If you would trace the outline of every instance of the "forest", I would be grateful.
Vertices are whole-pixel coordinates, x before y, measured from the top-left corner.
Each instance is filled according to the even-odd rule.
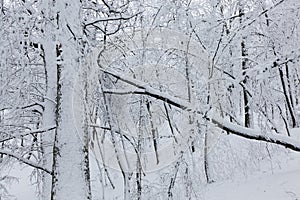
[[[218,185],[230,185],[230,181],[237,184],[257,174],[274,173],[292,162],[300,161],[300,1],[295,0],[81,0],[0,0],[0,200],[27,199],[21,194],[29,189],[19,184],[18,197],[10,192],[10,188],[17,184],[20,179],[30,181],[33,198],[41,200],[73,200],[162,199],[218,200],[235,199],[224,194],[230,193],[247,194],[238,190],[233,193],[231,189],[217,190]],[[288,187],[278,186],[286,196],[271,199],[300,199],[300,194]],[[295,168],[295,177],[300,178],[300,169]],[[254,199],[269,199],[258,194]],[[23,168],[29,170],[29,174],[24,175]],[[269,185],[274,186],[275,181],[270,181]],[[219,193],[226,196],[215,197]],[[276,194],[275,188],[270,193]],[[216,195],[211,197],[207,193]]]

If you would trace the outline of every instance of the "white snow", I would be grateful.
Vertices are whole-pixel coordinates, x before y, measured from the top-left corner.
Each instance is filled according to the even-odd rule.
[[[291,157],[286,164],[282,164],[282,168],[274,171],[271,170],[267,171],[260,172],[253,176],[246,178],[242,178],[238,180],[228,181],[220,183],[214,183],[207,186],[204,192],[204,199],[211,200],[241,200],[239,199],[248,200],[295,200],[300,199],[300,192],[299,188],[300,184],[299,182],[300,178],[300,155],[296,153],[291,155]]]
[[[255,174],[247,177],[238,177],[233,180],[230,180],[209,184],[204,187],[201,192],[203,195],[200,199],[209,200],[281,200],[299,200],[300,198],[299,182],[300,178],[300,154],[296,153],[282,154],[282,162],[278,164],[276,169],[270,169],[270,165],[266,163],[262,166],[260,171],[255,172]],[[13,183],[9,189],[9,192],[17,198],[17,200],[32,200],[39,199],[35,196],[36,190],[35,185],[30,185],[29,178],[32,168],[28,167],[22,167],[17,163],[16,166],[11,170],[9,175],[21,176],[18,183]],[[287,162],[283,161],[287,160]]]
[[[11,195],[12,195],[11,199],[14,200],[33,200],[38,199],[36,196],[36,185],[32,184],[30,180],[30,176],[32,171],[32,168],[24,165],[16,164],[12,168],[7,175],[12,176],[18,177],[18,181],[14,181],[10,186],[11,187],[7,188],[10,194]]]

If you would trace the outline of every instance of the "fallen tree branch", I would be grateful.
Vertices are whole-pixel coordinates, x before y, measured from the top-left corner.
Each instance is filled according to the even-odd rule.
[[[222,129],[238,136],[245,138],[250,139],[272,143],[280,145],[292,150],[300,152],[300,142],[295,140],[290,137],[288,137],[285,135],[281,134],[263,133],[259,130],[252,129],[231,123],[220,118],[218,118],[214,116],[214,117],[210,118],[209,117],[210,121],[218,126]]]
[[[252,139],[280,145],[292,150],[300,152],[300,142],[293,139],[282,134],[262,133],[258,130],[248,128],[234,124],[216,116],[208,116],[204,113],[195,109],[195,106],[183,100],[162,92],[158,90],[153,88],[146,83],[139,80],[128,77],[115,71],[111,69],[105,69],[100,67],[101,71],[123,81],[124,82],[129,84],[138,88],[139,89],[133,93],[148,95],[155,98],[159,99],[176,107],[189,112],[193,112],[203,116],[202,117],[210,121],[226,131],[228,131],[235,135],[249,139]],[[106,91],[109,92],[114,93],[114,91],[110,91]]]

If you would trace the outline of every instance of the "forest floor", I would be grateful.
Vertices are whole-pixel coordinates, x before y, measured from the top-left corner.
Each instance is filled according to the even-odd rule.
[[[291,152],[284,154],[277,155],[276,161],[270,160],[262,164],[260,170],[244,176],[234,178],[230,180],[216,182],[208,185],[203,188],[203,195],[201,199],[206,200],[300,200],[300,152]],[[32,185],[28,177],[29,177],[32,171],[32,168],[17,164],[13,168],[9,170],[9,175],[13,176],[20,177],[19,181],[12,183],[10,188],[8,188],[10,194],[16,196],[9,198],[15,200],[35,200],[36,185]],[[300,140],[300,128],[291,132],[295,139]],[[270,170],[270,162],[272,162],[272,166]]]
[[[300,153],[291,153],[287,162],[281,165],[280,169],[276,169],[271,171],[263,171],[255,172],[255,174],[247,177],[242,177],[238,180],[231,180],[209,184],[205,189],[203,199],[206,200],[273,200],[300,200]],[[29,183],[28,177],[31,171],[31,169],[27,167],[21,170],[16,168],[17,169],[11,171],[11,174],[18,175],[14,173],[21,173],[23,177],[16,183],[12,184],[9,192],[17,197],[17,200],[34,200],[34,192],[36,188]]]
[[[204,194],[204,200],[272,200],[300,200],[300,153],[295,153],[295,155],[290,158],[287,163],[283,164],[280,169],[277,169],[273,171],[266,171],[260,172],[255,175],[245,178],[245,177],[238,180],[233,180],[215,183],[208,185]]]

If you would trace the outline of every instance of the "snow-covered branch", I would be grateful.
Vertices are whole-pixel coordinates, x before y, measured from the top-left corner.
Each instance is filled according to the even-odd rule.
[[[300,152],[300,142],[295,140],[290,137],[281,134],[263,133],[259,130],[248,128],[238,125],[229,122],[221,118],[215,116],[210,118],[209,118],[213,123],[217,125],[224,130],[236,135],[239,136],[249,139],[255,139],[253,140],[263,141],[280,145],[292,150]]]
[[[96,20],[92,22],[90,22],[84,25],[84,27],[90,26],[101,22],[112,21],[124,20],[128,20],[132,18],[137,16],[138,15],[142,13],[140,12],[139,12],[135,14],[130,16],[125,16],[115,17],[111,17],[103,18]]]
[[[176,107],[180,108],[184,110],[201,113],[201,112],[194,109],[191,103],[187,102],[183,100],[172,96],[168,94],[155,89],[148,84],[139,80],[131,78],[115,71],[116,70],[100,68],[102,71],[118,79],[122,80],[122,81],[138,88],[139,89],[134,92],[136,94],[142,94],[150,96],[159,99]],[[109,92],[113,93],[113,90]],[[130,92],[133,93],[133,91]]]
[[[30,166],[44,171],[50,174],[52,174],[51,170],[47,169],[41,165],[39,165],[39,164],[24,158],[20,155],[14,153],[6,150],[0,149],[0,154],[3,154],[14,158],[21,162]]]
[[[31,103],[33,104],[23,105],[25,106],[11,107],[5,107],[0,109],[0,111],[10,110],[11,109],[17,109],[15,110],[20,109],[25,109],[30,108],[36,106],[41,106],[44,110],[44,106],[41,104],[35,103]]]
[[[296,141],[290,137],[278,134],[262,133],[258,130],[253,130],[255,129],[248,128],[234,124],[216,116],[205,116],[204,113],[197,110],[189,103],[183,100],[162,92],[158,90],[153,88],[146,83],[139,80],[128,77],[117,72],[111,69],[105,69],[101,68],[102,71],[108,74],[129,84],[138,88],[134,93],[148,95],[155,98],[159,99],[174,106],[187,111],[196,113],[201,115],[224,130],[231,132],[231,133],[245,138],[263,141],[280,145],[295,151],[300,151],[300,142]],[[123,94],[125,92],[115,91],[117,95],[118,93]],[[106,91],[113,94],[114,91]]]
[[[50,127],[41,128],[43,129],[38,129],[31,131],[20,134],[18,134],[10,136],[3,138],[0,139],[0,142],[4,142],[12,139],[23,137],[29,135],[38,133],[42,133],[50,131],[56,128],[55,126],[48,126]]]

